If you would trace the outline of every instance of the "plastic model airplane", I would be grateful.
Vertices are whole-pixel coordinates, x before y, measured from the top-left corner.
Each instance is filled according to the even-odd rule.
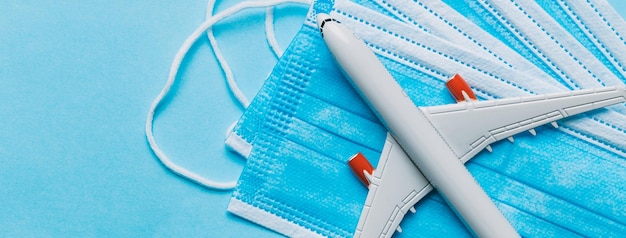
[[[346,76],[387,128],[389,133],[377,169],[373,172],[361,163],[363,158],[359,156],[349,163],[356,166],[362,181],[369,184],[369,192],[354,237],[390,237],[396,230],[401,232],[399,224],[409,210],[433,188],[437,189],[474,235],[481,237],[520,237],[478,184],[463,164],[484,149],[491,150],[490,144],[506,138],[512,141],[512,135],[526,131],[535,134],[533,128],[550,123],[557,128],[556,120],[595,109],[626,101],[626,90],[622,87],[610,87],[551,94],[477,102],[470,88],[462,82],[457,86],[448,87],[459,103],[432,107],[416,107],[370,49],[348,29],[326,14],[318,14],[318,24],[325,42]],[[460,81],[455,77],[448,84],[456,84]]]

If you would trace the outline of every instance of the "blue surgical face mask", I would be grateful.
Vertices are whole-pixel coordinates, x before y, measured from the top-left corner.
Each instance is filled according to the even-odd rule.
[[[475,54],[479,54],[497,61],[501,64],[532,75],[537,79],[552,80],[552,78],[546,73],[495,37],[490,34],[441,1],[417,1],[395,0],[370,0],[374,4],[395,17],[399,20],[447,41]]]
[[[610,64],[606,65],[579,42],[561,25],[546,11],[537,2],[531,1],[461,1],[452,0],[444,1],[481,27],[533,62],[569,88],[574,89],[623,84],[624,76],[620,72],[613,70]],[[553,9],[550,3],[540,2],[548,9]]]
[[[289,236],[351,236],[356,227],[367,192],[352,175],[345,161],[360,150],[376,165],[386,134],[385,130],[343,77],[322,41],[314,21],[316,12],[331,12],[332,2],[318,1],[298,34],[227,140],[228,145],[247,156],[248,160],[230,204],[229,211]],[[621,182],[626,175],[624,119],[620,110],[604,109],[564,121],[559,129],[537,128],[538,136],[519,135],[514,144],[500,143],[494,147],[494,153],[480,153],[466,165],[517,230],[524,236],[617,236],[626,232],[626,213],[621,207],[626,201],[626,184]],[[455,72],[463,75],[482,99],[499,98],[562,91],[571,86],[554,79],[554,75],[539,67],[544,76],[536,77],[531,73],[535,69],[524,61],[536,62],[527,58],[531,53],[518,53],[524,58],[509,55],[510,50],[493,51],[456,45],[453,40],[423,30],[413,24],[400,21],[401,17],[389,17],[390,12],[382,7],[374,7],[379,13],[347,1],[335,1],[331,15],[349,27],[367,42],[417,105],[434,105],[454,102],[447,94],[443,82]],[[434,191],[416,205],[417,214],[407,215],[402,223],[404,232],[398,235],[449,236],[470,236],[462,224]],[[590,76],[590,83],[582,80],[580,85],[593,84],[596,79]],[[489,42],[481,38],[477,42]]]
[[[281,59],[270,77],[236,127],[232,139],[236,134],[252,142],[249,158],[229,207],[229,211],[290,236],[310,236],[318,233],[330,236],[351,236],[358,218],[366,192],[349,170],[345,170],[345,159],[353,154],[355,148],[372,158],[378,158],[386,132],[366,106],[361,103],[359,97],[342,78],[341,74],[334,64],[320,63],[333,60],[326,49],[317,29],[306,25],[296,37]],[[302,105],[308,105],[305,110]]]
[[[623,53],[626,49],[623,36],[619,34],[626,32],[626,25],[623,20],[607,2],[602,0],[596,1],[568,1],[537,1],[537,3],[578,41],[608,68],[623,81],[626,75],[626,57]]]

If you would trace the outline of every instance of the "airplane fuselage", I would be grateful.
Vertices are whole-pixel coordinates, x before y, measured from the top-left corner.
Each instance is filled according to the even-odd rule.
[[[326,15],[319,14],[318,20],[325,42],[347,77],[406,153],[434,187],[452,207],[455,212],[472,232],[479,237],[519,237],[516,231],[498,209],[455,154],[451,148],[424,114],[421,109],[416,106],[393,78],[367,45],[346,28]]]

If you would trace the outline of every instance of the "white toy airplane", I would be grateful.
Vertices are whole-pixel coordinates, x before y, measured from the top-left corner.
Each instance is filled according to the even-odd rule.
[[[459,103],[432,107],[416,107],[406,94],[368,47],[348,29],[326,14],[318,14],[318,25],[326,44],[347,77],[383,123],[389,132],[377,169],[371,174],[371,168],[359,167],[361,180],[369,184],[369,192],[354,237],[390,237],[396,230],[401,232],[399,224],[408,210],[414,211],[413,206],[435,187],[475,236],[482,237],[519,237],[516,231],[501,213],[467,170],[463,164],[484,149],[491,150],[490,144],[506,138],[512,141],[512,135],[525,131],[535,134],[533,128],[549,123],[557,128],[556,120],[587,111],[626,101],[626,90],[622,87],[613,87],[477,102],[468,85],[449,88]],[[361,164],[363,158],[358,156],[351,164]],[[452,83],[459,83],[453,78]]]

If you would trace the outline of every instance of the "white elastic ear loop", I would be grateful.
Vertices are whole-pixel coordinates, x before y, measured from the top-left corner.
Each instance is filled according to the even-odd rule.
[[[217,22],[244,9],[253,8],[258,8],[272,6],[287,3],[304,3],[300,0],[269,0],[265,1],[248,1],[240,3],[221,12],[201,24],[184,42],[176,54],[172,63],[166,83],[159,94],[152,103],[147,115],[145,132],[150,148],[164,166],[179,176],[206,188],[210,189],[225,190],[234,188],[236,185],[236,181],[226,182],[219,182],[208,180],[203,177],[173,163],[160,148],[157,144],[153,135],[153,123],[155,111],[161,103],[163,99],[168,93],[174,82],[182,61],[194,42],[198,40],[201,35]]]
[[[220,67],[224,73],[227,83],[229,89],[240,104],[243,108],[247,108],[249,106],[250,102],[238,85],[234,78],[232,71],[228,63],[224,57],[221,51],[213,34],[212,28],[208,28],[206,32],[208,38],[216,58]],[[213,11],[216,1],[214,0],[209,0],[207,4],[206,15],[205,19],[208,21],[213,17]]]
[[[225,76],[227,83],[229,89],[241,106],[245,109],[249,106],[250,102],[243,92],[239,87],[237,82],[234,78],[234,75],[228,63],[224,57],[214,36],[212,28],[208,28],[206,32],[209,41],[212,49],[220,67]],[[213,12],[216,1],[214,0],[208,0],[207,6],[205,20],[208,20],[213,17]],[[226,132],[226,138],[228,138],[232,132],[238,120],[235,120],[229,127]]]
[[[274,26],[274,7],[267,7],[266,10],[265,26],[266,38],[269,45],[272,51],[277,58],[279,58],[283,55],[284,51],[279,45],[275,35]],[[305,1],[299,2],[305,5],[310,5],[311,3],[309,0]]]
[[[228,63],[225,59],[218,45],[211,28],[207,29],[207,36],[220,66],[225,75],[229,89],[243,108],[247,108],[250,103],[248,99],[238,85],[237,81],[234,79],[234,75]],[[273,12],[274,6],[266,7],[265,29],[267,41],[272,51],[277,58],[280,58],[284,52],[278,43],[275,34],[273,24]],[[214,0],[209,0],[207,5],[206,16],[207,21],[213,16],[213,12],[216,1]],[[311,3],[306,0],[296,1],[292,3],[299,3],[307,5]]]
[[[272,51],[277,58],[280,58],[283,54],[284,52],[278,43],[275,35],[274,28],[273,19],[274,19],[273,15],[274,9],[273,7],[270,7],[266,8],[265,26],[266,38],[268,43]]]

